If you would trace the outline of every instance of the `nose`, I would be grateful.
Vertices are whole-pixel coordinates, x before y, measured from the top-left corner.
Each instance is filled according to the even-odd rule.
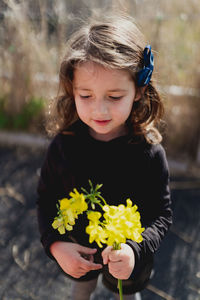
[[[96,101],[94,101],[93,113],[96,115],[101,116],[105,116],[108,112],[108,108],[106,102],[103,98],[99,99],[96,99]]]

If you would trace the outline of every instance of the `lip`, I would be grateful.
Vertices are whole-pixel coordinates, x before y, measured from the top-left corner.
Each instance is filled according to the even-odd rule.
[[[104,126],[102,125],[104,125],[108,124],[111,120],[93,120],[96,124]]]

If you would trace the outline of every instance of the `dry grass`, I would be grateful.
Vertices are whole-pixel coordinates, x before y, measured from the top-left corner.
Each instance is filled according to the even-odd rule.
[[[76,0],[70,1],[60,0],[44,1],[40,0],[30,1],[0,0],[0,6],[4,16],[0,21],[0,73],[1,77],[0,86],[0,98],[6,99],[4,107],[11,115],[21,111],[24,105],[33,97],[37,98],[50,99],[56,95],[59,64],[63,51],[65,42],[70,34],[79,23],[79,19],[90,16],[94,9],[103,13],[110,10],[121,10],[133,15],[149,41],[155,50],[156,62],[156,79],[159,85],[179,85],[187,87],[200,87],[200,56],[198,55],[200,43],[200,11],[199,0],[170,0],[166,1],[154,0],[120,0],[116,1],[96,0]],[[198,131],[200,106],[199,101],[190,98],[174,98],[172,102],[166,94],[166,118],[169,123],[169,129],[173,128],[173,136],[168,132],[170,147],[179,151],[185,140],[190,143],[190,137],[184,137],[184,130],[192,131],[196,136]],[[188,120],[191,116],[196,119],[194,123],[183,124],[184,120]],[[198,140],[198,136],[191,138]],[[188,152],[194,153],[194,149]],[[177,142],[176,136],[180,137]]]

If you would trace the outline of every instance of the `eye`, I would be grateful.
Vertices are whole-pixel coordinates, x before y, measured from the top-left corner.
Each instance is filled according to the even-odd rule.
[[[116,101],[122,99],[123,96],[109,96],[109,98]]]
[[[91,95],[80,95],[80,98],[83,99],[87,99],[91,97]]]

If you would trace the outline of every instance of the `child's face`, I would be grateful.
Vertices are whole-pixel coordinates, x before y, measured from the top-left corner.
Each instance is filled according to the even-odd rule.
[[[90,134],[95,138],[100,140],[107,141],[122,135],[126,134],[126,128],[125,123],[129,116],[134,102],[140,98],[140,96],[136,94],[136,90],[135,85],[128,71],[113,69],[107,69],[96,63],[92,62],[85,62],[78,66],[74,71],[73,90],[76,107],[79,118],[86,124],[89,126]]]

